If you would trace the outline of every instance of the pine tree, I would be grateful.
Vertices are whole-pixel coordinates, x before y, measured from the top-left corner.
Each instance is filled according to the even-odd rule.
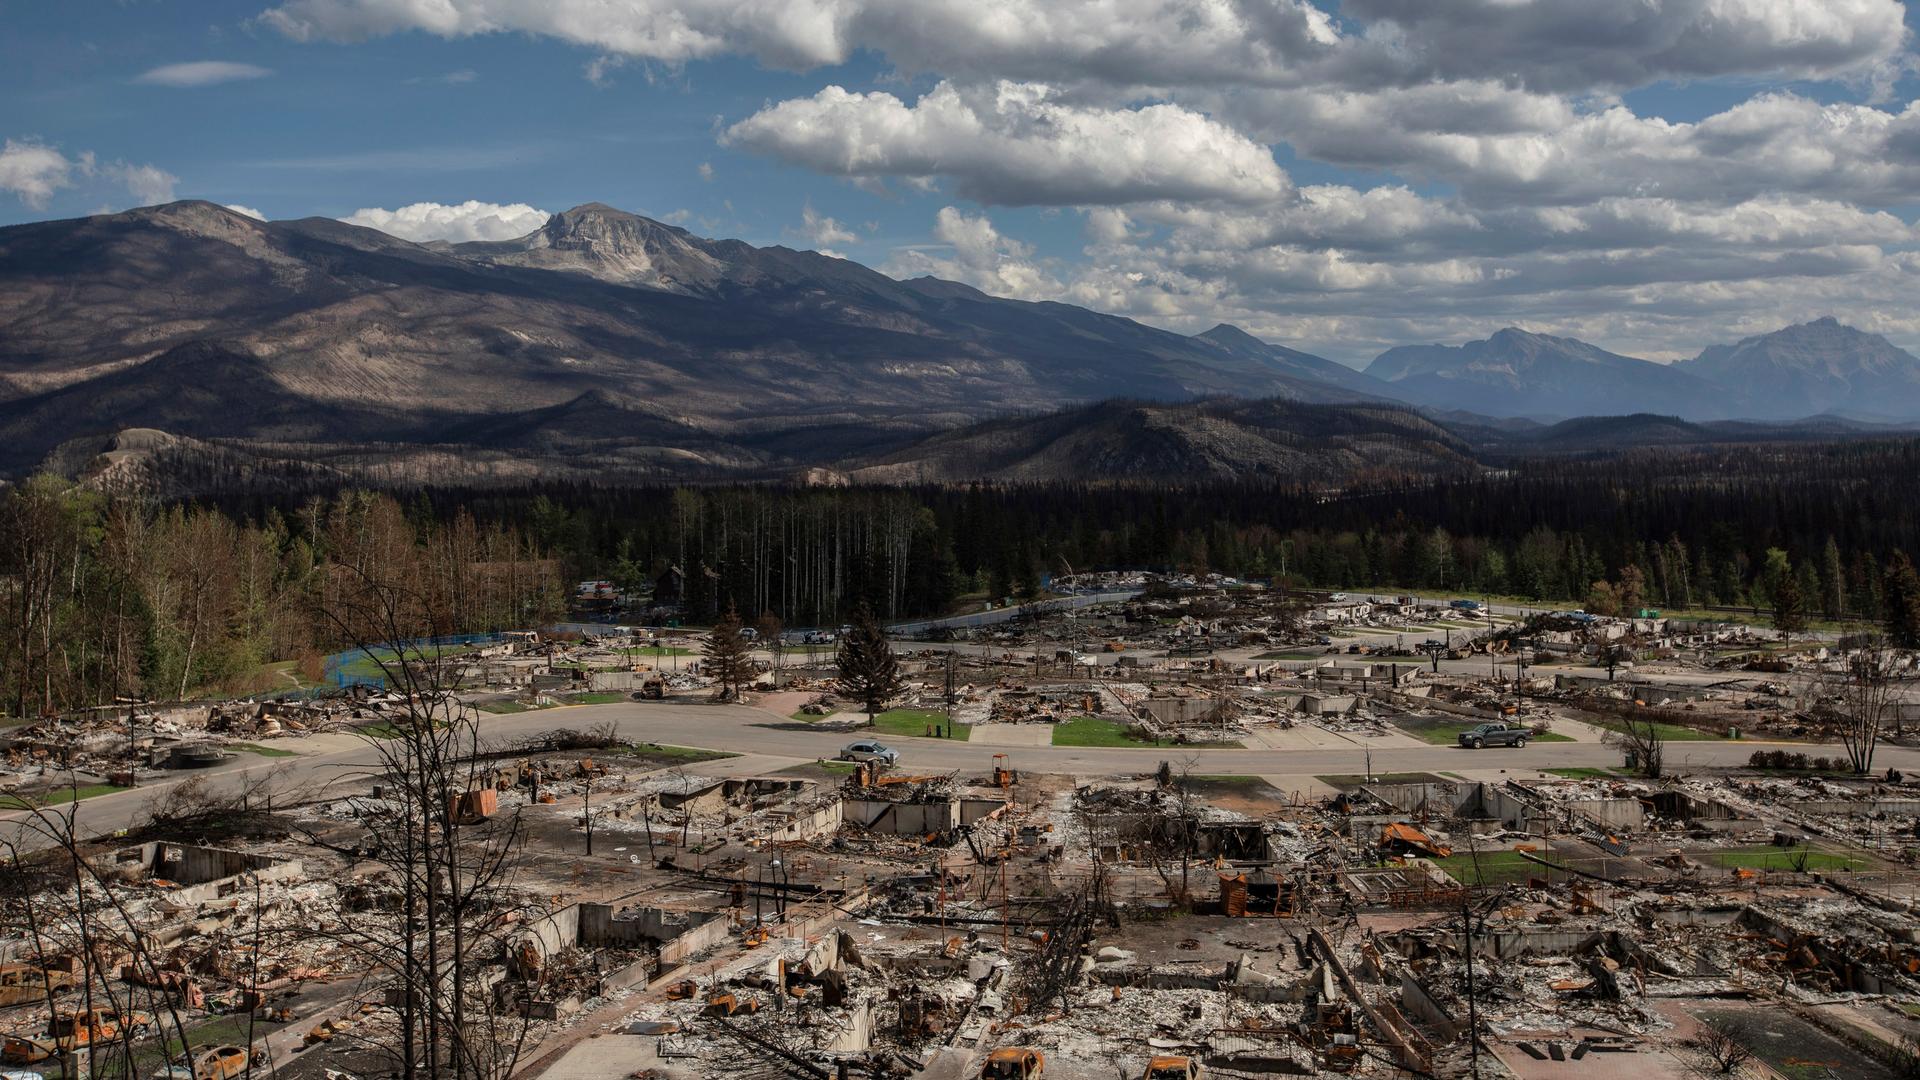
[[[1905,552],[1896,550],[1889,557],[1881,601],[1889,644],[1899,648],[1920,648],[1920,573]]]
[[[1829,535],[1826,541],[1822,559],[1822,605],[1828,618],[1838,620],[1846,614],[1847,580],[1839,547],[1834,537]]]
[[[837,689],[841,695],[860,702],[871,726],[876,715],[885,709],[888,702],[902,688],[902,679],[898,664],[890,645],[869,606],[862,604],[855,615],[851,630],[842,640],[837,656],[838,672]]]
[[[1796,575],[1789,571],[1778,574],[1772,589],[1772,597],[1774,609],[1773,626],[1790,640],[1793,633],[1807,629],[1806,600]]]
[[[705,673],[716,682],[715,700],[737,700],[753,673],[747,643],[741,633],[742,623],[733,606],[729,605],[728,609],[706,638],[703,647]]]

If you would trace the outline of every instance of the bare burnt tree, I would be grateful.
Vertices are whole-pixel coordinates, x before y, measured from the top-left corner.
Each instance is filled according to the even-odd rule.
[[[516,1067],[528,1027],[487,985],[484,970],[507,954],[510,929],[536,910],[511,884],[521,832],[518,813],[494,814],[486,794],[494,774],[484,760],[478,713],[457,697],[464,665],[425,635],[443,620],[446,590],[422,588],[409,534],[376,508],[339,528],[321,616],[377,666],[398,703],[383,726],[363,737],[372,752],[373,766],[343,780],[377,785],[379,796],[359,803],[365,828],[348,843],[312,829],[309,840],[378,865],[391,888],[386,900],[349,914],[332,933],[366,963],[401,1015],[392,1042],[379,1046],[394,1056],[394,1073],[406,1078],[498,1080]]]
[[[1888,717],[1895,708],[1896,691],[1891,666],[1883,649],[1871,647],[1860,650],[1846,660],[1845,668],[1832,679],[1830,699],[1834,704],[1834,727],[1854,772],[1861,776],[1872,772],[1874,756]]]
[[[1739,1072],[1755,1056],[1748,1046],[1752,1033],[1749,1025],[1743,1018],[1709,1020],[1703,1022],[1698,1033],[1683,1044],[1698,1060],[1704,1070],[1714,1074],[1727,1075]]]
[[[1641,718],[1629,713],[1621,714],[1619,725],[1610,728],[1604,741],[1621,749],[1628,757],[1633,768],[1646,778],[1657,779],[1662,776],[1664,764],[1664,740],[1657,722],[1650,718]]]

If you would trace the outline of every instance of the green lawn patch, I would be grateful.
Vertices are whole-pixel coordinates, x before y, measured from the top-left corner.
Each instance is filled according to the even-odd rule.
[[[279,748],[249,743],[231,744],[230,748],[236,750],[274,758],[281,758],[298,756],[296,752]]]
[[[1706,853],[1702,858],[1704,862],[1727,869],[1748,869],[1764,871],[1806,872],[1835,870],[1854,871],[1873,869],[1877,864],[1874,860],[1854,854],[1801,847],[1783,848],[1770,845]]]
[[[1253,659],[1259,661],[1274,661],[1278,660],[1299,661],[1320,659],[1327,654],[1323,652],[1315,652],[1296,650],[1283,650],[1256,655]]]
[[[1522,857],[1520,853],[1512,851],[1487,851],[1476,854],[1458,851],[1447,858],[1433,860],[1434,864],[1463,885],[1488,885],[1524,882],[1533,877],[1545,877],[1549,869]]]
[[[1421,723],[1403,721],[1398,724],[1403,731],[1433,745],[1455,745],[1459,734],[1478,725],[1474,723],[1445,721]],[[1545,743],[1574,741],[1568,736],[1553,732],[1530,734],[1530,740]]]
[[[621,655],[637,658],[657,658],[695,655],[695,650],[676,646],[655,646],[637,646],[616,650]]]
[[[1440,784],[1448,782],[1440,776],[1426,772],[1386,772],[1374,774],[1369,778],[1361,774],[1333,774],[1316,776],[1319,781],[1337,789],[1353,790],[1365,785],[1428,784]]]
[[[1694,728],[1662,722],[1653,722],[1653,728],[1663,742],[1705,741],[1717,741],[1725,737]],[[1622,719],[1603,717],[1587,721],[1595,726],[1614,731],[1623,731],[1626,725]],[[1635,727],[1644,730],[1647,725],[1636,721]]]
[[[71,786],[55,788],[40,793],[28,795],[0,794],[0,810],[30,810],[36,808],[67,804],[71,802],[127,790],[110,784],[81,785],[76,789]]]
[[[567,704],[584,705],[593,705],[619,703],[627,700],[627,695],[621,692],[607,691],[586,692],[564,695],[563,699]]]
[[[936,710],[903,708],[891,710],[875,715],[872,731],[894,737],[925,737],[929,726],[939,729],[949,726],[948,714]],[[971,726],[963,723],[951,723],[951,734],[947,737],[957,741],[966,741],[970,735]]]
[[[1231,748],[1244,748],[1238,741],[1209,741],[1178,743],[1156,742],[1136,737],[1136,729],[1126,724],[1097,717],[1081,716],[1055,724],[1051,741],[1052,746],[1141,748],[1176,746],[1195,749]]]

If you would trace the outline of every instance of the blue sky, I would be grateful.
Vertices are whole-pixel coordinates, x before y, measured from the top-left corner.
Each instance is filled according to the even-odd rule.
[[[902,276],[932,272],[1020,298],[1067,300],[1191,332],[1221,321],[1353,363],[1402,341],[1462,341],[1512,323],[1662,360],[1826,312],[1920,346],[1914,202],[1920,198],[1920,120],[1911,48],[1916,12],[1896,0],[1344,0],[719,0],[73,0],[57,4],[0,0],[0,225],[115,210],[166,197],[204,198],[277,217],[348,217],[418,239],[495,236],[581,202],[599,201],[664,218],[703,234],[828,250]]]

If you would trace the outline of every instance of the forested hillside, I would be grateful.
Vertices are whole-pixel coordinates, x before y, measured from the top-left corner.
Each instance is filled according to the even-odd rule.
[[[1059,484],[844,488],[755,486],[616,489],[550,485],[535,491],[431,489],[395,496],[350,493],[283,506],[262,495],[156,509],[39,477],[0,499],[0,580],[7,706],[17,712],[99,703],[128,692],[173,698],[255,675],[265,662],[296,660],[355,640],[356,630],[328,617],[327,591],[364,567],[399,568],[446,633],[534,626],[561,616],[565,582],[591,576],[643,591],[670,567],[684,570],[686,622],[704,623],[731,606],[750,618],[769,611],[789,626],[835,625],[863,600],[888,620],[948,611],[961,599],[1037,597],[1046,575],[1108,567],[1213,571],[1301,586],[1411,589],[1582,602],[1594,610],[1773,604],[1786,592],[1810,614],[1883,623],[1902,637],[1920,632],[1920,585],[1908,557],[1920,547],[1920,442],[1904,440],[1636,453],[1596,460],[1551,459],[1522,462],[1496,474],[1329,494],[1316,490],[1248,484],[1178,489]]]

